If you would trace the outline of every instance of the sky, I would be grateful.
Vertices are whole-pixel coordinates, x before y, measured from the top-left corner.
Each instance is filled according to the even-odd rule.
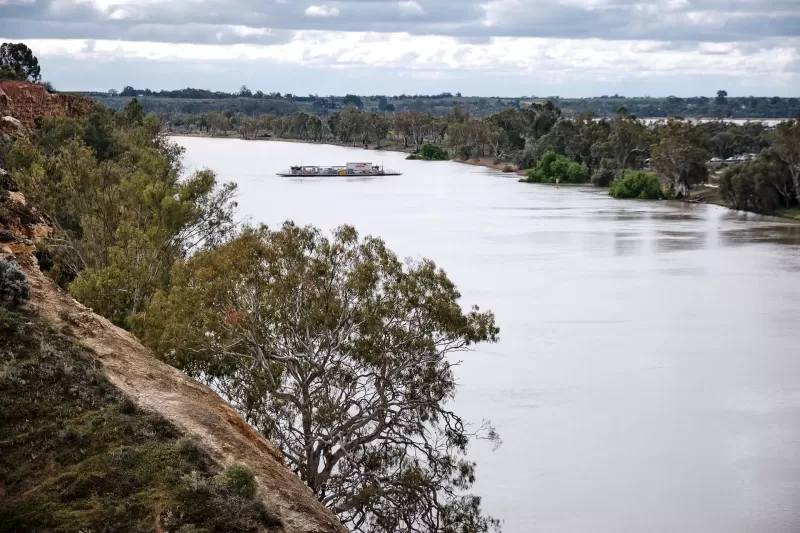
[[[614,93],[627,96],[711,96],[722,88],[732,96],[800,96],[800,0],[199,0],[0,0],[0,40],[26,43],[40,60],[43,77],[60,90],[119,90],[128,85],[155,90],[193,87],[235,92],[243,84],[254,90],[304,95],[461,93],[478,96],[541,96],[586,97]]]

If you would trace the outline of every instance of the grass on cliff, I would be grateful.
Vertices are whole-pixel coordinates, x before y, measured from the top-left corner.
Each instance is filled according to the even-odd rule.
[[[38,324],[29,316],[0,306],[0,533],[45,532],[142,532],[165,531],[180,533],[249,532],[279,530],[281,521],[258,500],[254,477],[247,467],[235,465],[221,471],[198,442],[184,437],[161,417],[140,411],[109,383],[91,356],[56,331]]]

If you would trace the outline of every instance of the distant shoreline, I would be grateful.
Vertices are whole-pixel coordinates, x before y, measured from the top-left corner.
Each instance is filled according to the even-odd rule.
[[[167,137],[183,137],[229,139],[235,139],[247,141],[267,141],[300,143],[304,144],[337,146],[348,148],[359,148],[368,151],[384,151],[409,154],[413,152],[403,147],[400,143],[388,142],[379,149],[372,145],[367,148],[345,144],[322,141],[316,142],[311,140],[274,137],[259,137],[252,139],[244,139],[238,135],[212,135],[204,133],[174,133],[164,132]],[[525,176],[525,171],[519,168],[513,163],[501,161],[496,163],[494,158],[481,157],[476,159],[453,159],[449,161],[468,165],[487,168],[511,174]],[[733,210],[720,201],[715,187],[699,187],[692,192],[689,197],[677,200],[686,203],[715,205]],[[800,222],[800,211],[795,209],[772,214],[752,213],[761,216],[772,217],[786,221]],[[607,187],[594,187],[598,189],[607,189]],[[592,184],[580,184],[590,186]]]
[[[316,142],[311,140],[275,137],[259,137],[252,139],[245,139],[238,135],[213,135],[193,132],[176,134],[166,133],[167,136],[174,137],[194,137],[228,139],[235,139],[249,141],[265,141],[298,143],[316,145],[327,145],[358,149],[362,149],[366,151],[383,151],[408,154],[414,153],[397,142],[388,142],[384,145],[378,148],[372,143],[366,148],[360,145],[353,146],[349,144],[345,144],[326,141],[320,141]],[[463,160],[464,159],[452,159],[449,161],[475,166],[490,168],[496,170],[519,175],[524,175],[524,170],[520,170],[516,165],[510,162],[502,161],[496,163],[494,158],[482,157]],[[506,170],[506,168],[511,168],[511,170]]]

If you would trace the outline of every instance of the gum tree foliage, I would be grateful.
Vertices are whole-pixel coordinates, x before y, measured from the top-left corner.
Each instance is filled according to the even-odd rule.
[[[454,533],[491,531],[500,523],[482,514],[479,498],[468,493],[475,480],[475,465],[464,458],[471,437],[498,439],[488,423],[474,429],[448,407],[456,392],[454,356],[478,343],[497,341],[498,330],[492,312],[463,311],[458,302],[460,296],[450,279],[430,261],[402,262],[377,238],[360,239],[352,227],[342,226],[328,239],[316,229],[287,223],[279,230],[250,229],[223,247],[199,253],[178,265],[170,292],[159,293],[148,310],[144,338],[166,360],[203,380],[226,397],[253,425],[280,447],[289,466],[352,530],[372,533],[406,531]]]
[[[788,167],[793,183],[797,200],[800,204],[800,119],[796,119],[783,122],[778,124],[772,137],[775,151],[780,158]]]
[[[36,83],[41,80],[41,70],[37,59],[29,48],[23,43],[13,43],[7,42],[0,45],[0,80],[4,80],[27,81]]]
[[[204,170],[180,179],[182,149],[160,135],[161,123],[155,116],[145,116],[136,102],[131,102],[121,114],[98,106],[85,118],[44,118],[40,134],[35,140],[18,140],[7,156],[8,169],[27,199],[50,217],[59,230],[44,243],[40,259],[52,264],[51,275],[80,300],[119,325],[132,327],[136,317],[144,310],[155,291],[168,285],[172,266],[176,260],[192,252],[225,240],[233,227],[234,184],[219,186],[212,171]]]
[[[651,163],[654,169],[662,176],[670,190],[678,197],[687,196],[692,186],[705,181],[709,175],[706,166],[708,153],[705,147],[706,143],[702,130],[690,122],[680,118],[669,118],[665,123],[660,125],[657,130],[657,141],[651,148]]]
[[[778,209],[790,207],[794,196],[794,188],[788,166],[774,150],[764,150],[755,160],[728,167],[723,171],[719,185],[720,196],[731,207],[738,210],[748,210],[758,212],[771,212]]]

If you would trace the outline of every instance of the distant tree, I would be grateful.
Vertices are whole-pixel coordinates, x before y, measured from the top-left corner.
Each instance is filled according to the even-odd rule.
[[[561,110],[554,105],[552,101],[548,100],[545,104],[534,103],[521,111],[522,115],[526,121],[526,134],[529,139],[535,140],[547,134],[561,117]]]
[[[772,136],[773,146],[776,153],[780,158],[788,167],[793,182],[798,203],[800,203],[800,118],[792,120],[785,121],[778,124]]]
[[[363,103],[360,97],[356,95],[348,94],[343,98],[343,103],[345,106],[352,105],[356,106],[359,110],[363,107]]]
[[[375,140],[377,149],[380,149],[382,141],[387,137],[391,127],[391,122],[389,118],[381,114],[372,112],[367,115],[367,125],[370,137]]]
[[[119,91],[118,91],[115,89],[110,89],[108,92],[108,96],[113,97],[115,97],[119,95]]]
[[[131,86],[125,86],[121,92],[119,94],[120,96],[125,97],[133,97],[137,96],[138,92],[138,91]]]
[[[243,97],[251,97],[253,96],[252,92],[248,89],[246,85],[242,85],[239,90],[238,95],[238,96]]]
[[[427,128],[431,121],[431,115],[415,110],[411,110],[397,116],[396,122],[407,137],[411,139],[414,143],[415,151],[418,152],[424,139]]]
[[[138,102],[137,98],[133,98],[128,103],[123,110],[123,116],[128,125],[140,125],[144,122],[145,114],[143,107]]]
[[[773,150],[765,150],[754,160],[728,167],[723,171],[719,184],[720,195],[729,207],[735,209],[769,213],[781,208],[789,207],[794,197],[793,185],[786,163],[781,160]]]
[[[669,118],[667,123],[659,128],[657,142],[651,149],[652,166],[663,177],[671,191],[678,197],[688,196],[691,187],[695,184],[704,182],[708,176],[706,162],[708,154],[705,148],[705,138],[701,129],[690,122],[679,118]]]
[[[0,47],[0,79],[13,80],[20,81],[39,82],[41,79],[40,67],[37,59],[29,48],[23,43],[3,43]]]
[[[393,113],[396,111],[396,107],[395,104],[389,102],[385,108],[386,113],[387,112]]]
[[[261,90],[258,90],[254,93],[254,97],[260,99],[264,98],[265,95],[264,94]]]
[[[727,98],[728,94],[727,91],[723,90],[719,90],[715,99],[715,103],[718,105],[722,106],[727,105],[728,101]]]
[[[736,135],[730,131],[724,130],[714,135],[710,140],[711,145],[713,148],[713,153],[718,157],[724,159],[733,155],[733,149],[737,142]]]
[[[387,106],[389,105],[387,99],[384,97],[382,95],[379,99],[378,106],[379,111],[386,111]]]
[[[526,125],[523,116],[515,108],[509,108],[501,112],[491,116],[487,119],[502,132],[502,136],[499,140],[505,150],[520,150],[524,148],[525,144],[525,132]]]
[[[336,130],[340,142],[347,143],[351,142],[354,147],[360,134],[363,130],[363,122],[364,118],[354,106],[350,106],[340,114]]]
[[[316,116],[310,116],[307,121],[307,126],[306,126],[308,134],[309,134],[314,142],[315,142],[321,139],[322,131],[322,122],[320,118]]]

